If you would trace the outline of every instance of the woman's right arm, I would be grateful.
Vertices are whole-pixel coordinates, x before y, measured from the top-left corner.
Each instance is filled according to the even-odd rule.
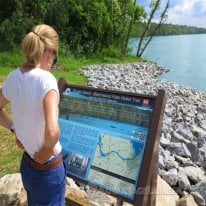
[[[58,109],[59,97],[58,93],[54,90],[50,90],[46,95],[43,100],[43,104],[45,123],[45,128],[44,143],[42,147],[34,156],[35,161],[39,162],[40,163],[44,163],[49,160],[50,157],[56,155],[54,151],[54,148],[59,138],[60,133],[58,123]]]

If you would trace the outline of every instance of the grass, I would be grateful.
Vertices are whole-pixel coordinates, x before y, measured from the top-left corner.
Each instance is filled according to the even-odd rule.
[[[109,57],[82,58],[76,59],[71,55],[68,54],[60,57],[58,63],[59,61],[60,70],[51,70],[58,81],[60,77],[64,77],[67,82],[71,84],[85,85],[87,80],[85,76],[79,74],[78,70],[83,67],[88,65],[92,65],[106,63],[121,63],[136,62],[141,60],[134,57],[115,58]],[[21,160],[22,152],[15,144],[15,137],[9,130],[4,128],[0,125],[0,146],[1,150],[0,161],[0,178],[6,174],[14,173],[19,172],[20,160]],[[12,53],[0,53],[0,88],[9,73],[16,67],[22,63],[22,58],[21,54],[17,51]],[[11,115],[10,105],[6,106],[6,111]]]
[[[10,131],[0,127],[0,134],[1,138],[0,143],[1,150],[0,163],[0,177],[6,174],[12,173],[19,172],[19,168],[22,151],[16,146],[15,141],[15,137]]]
[[[86,77],[83,77],[85,76],[79,74],[78,71],[69,71],[71,72],[65,71],[55,71],[51,72],[53,73],[57,80],[58,80],[62,77],[68,82],[66,83],[81,85],[85,85],[86,81]]]
[[[6,174],[12,173],[19,172],[19,168],[21,157],[22,151],[17,147],[15,142],[15,138],[14,134],[9,131],[10,130],[3,128],[5,127],[0,126],[0,146],[1,150],[0,161],[0,177]],[[6,110],[9,114],[11,116],[10,104],[6,106]],[[4,76],[0,76],[1,78],[0,77],[1,81],[3,79],[6,79],[2,77]],[[0,87],[2,83],[0,80]]]

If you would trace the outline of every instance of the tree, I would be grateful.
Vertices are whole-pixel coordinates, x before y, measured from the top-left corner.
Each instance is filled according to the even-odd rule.
[[[126,23],[128,24],[124,24],[124,28],[126,31],[125,39],[123,40],[122,53],[124,55],[126,54],[129,40],[130,36],[131,38],[131,33],[132,27],[135,22],[136,21],[140,21],[140,20],[143,16],[145,19],[146,15],[146,14],[143,8],[137,5],[137,4],[136,0],[133,0],[133,4],[129,10],[131,12],[130,15],[130,20]],[[124,13],[126,13],[125,11]]]
[[[6,16],[1,16],[0,25],[0,40],[1,38],[0,47],[0,51],[9,51],[15,48],[17,43],[19,45],[23,36],[28,30],[29,27],[34,24],[34,19],[28,15],[29,16],[25,15],[24,10],[23,12],[24,6],[24,1],[13,0],[5,1],[2,0],[2,2],[0,2],[1,7],[1,11],[0,14],[5,15],[5,11],[8,12]]]
[[[84,55],[102,54],[103,53],[119,55],[127,53],[127,46],[131,33],[131,27],[133,23],[139,21],[141,15],[143,10],[136,2],[135,0],[100,0],[50,0],[7,0],[9,1],[0,0],[1,9],[0,12],[0,39],[2,40],[2,44],[0,44],[0,51],[11,50],[16,48],[16,43],[18,46],[22,38],[27,32],[29,32],[34,25],[44,23],[53,26],[59,34],[61,42],[65,43],[65,48],[68,48],[75,56]],[[10,14],[6,14],[8,10]]]
[[[151,33],[149,37],[145,41],[145,38],[150,27],[153,19],[155,15],[156,12],[160,9],[161,1],[162,0],[152,0],[151,3],[151,13],[150,13],[148,21],[145,23],[145,27],[140,37],[139,44],[138,42],[138,47],[136,56],[139,57],[141,57],[146,48],[149,44],[153,37],[156,32],[162,24],[163,22],[167,17],[167,13],[169,6],[170,0],[168,0],[165,6],[165,7],[160,15],[160,19],[158,24],[157,25]]]

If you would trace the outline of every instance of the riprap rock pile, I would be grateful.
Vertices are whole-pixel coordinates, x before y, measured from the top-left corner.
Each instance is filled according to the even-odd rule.
[[[81,69],[81,72],[88,77],[88,86],[99,88],[144,94],[156,95],[159,89],[164,89],[168,95],[161,134],[159,158],[159,174],[165,181],[169,183],[174,190],[182,197],[188,194],[192,194],[198,205],[206,205],[206,173],[205,175],[206,167],[206,94],[195,89],[169,82],[157,79],[158,76],[168,71],[168,70],[153,64],[144,62],[144,63],[110,64],[95,65],[86,67]]]

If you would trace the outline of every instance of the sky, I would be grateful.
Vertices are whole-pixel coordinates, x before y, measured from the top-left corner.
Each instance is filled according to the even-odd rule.
[[[168,11],[168,18],[166,22],[164,23],[169,23],[181,25],[194,26],[204,28],[206,28],[206,0],[170,0],[170,7]],[[151,1],[152,0],[137,0],[137,2],[147,10],[147,7]],[[162,0],[162,5],[165,5],[165,2],[167,2],[167,0]]]

